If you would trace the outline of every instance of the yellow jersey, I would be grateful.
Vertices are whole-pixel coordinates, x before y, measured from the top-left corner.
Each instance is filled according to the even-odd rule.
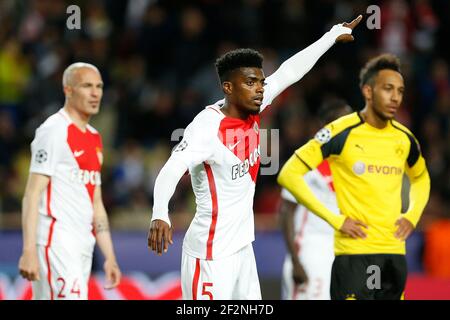
[[[295,155],[311,170],[318,166],[324,159],[328,159],[332,173],[338,205],[343,215],[363,222],[368,225],[368,229],[363,229],[368,236],[364,239],[360,238],[354,239],[339,231],[335,231],[335,254],[374,254],[378,253],[393,254],[405,254],[405,242],[396,238],[394,234],[397,229],[396,222],[401,216],[401,194],[403,174],[405,173],[411,178],[418,177],[427,172],[424,158],[422,157],[419,144],[411,132],[401,124],[393,120],[388,122],[387,126],[381,130],[366,123],[357,112],[344,116],[330,123],[318,132],[315,137],[303,146],[296,150]],[[421,212],[408,215],[408,219],[415,226],[420,218]]]

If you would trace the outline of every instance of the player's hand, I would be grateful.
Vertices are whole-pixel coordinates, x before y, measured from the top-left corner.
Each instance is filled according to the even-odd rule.
[[[148,246],[151,250],[156,252],[158,255],[162,255],[162,252],[167,253],[169,244],[173,244],[172,236],[173,228],[169,227],[169,224],[162,220],[157,219],[152,221],[150,227],[148,235]]]
[[[19,264],[18,266],[20,275],[24,278],[30,281],[40,280],[39,267],[39,262],[37,252],[36,250],[32,250],[28,251],[24,251],[21,256],[19,260]]]
[[[344,27],[350,28],[352,30],[359,24],[363,17],[364,16],[360,15],[359,16],[349,23],[345,22],[341,25]],[[350,34],[342,34],[336,38],[336,42],[340,42],[344,43],[346,42],[350,42],[354,40],[354,37]]]
[[[402,217],[396,221],[395,225],[398,226],[397,230],[394,235],[397,238],[404,241],[407,239],[414,229],[414,227],[412,223],[408,220],[406,218]]]
[[[298,285],[302,285],[307,283],[308,281],[308,277],[303,267],[300,262],[293,262],[293,279],[295,284]]]
[[[340,231],[346,234],[355,239],[360,238],[366,238],[367,234],[363,231],[362,227],[366,228],[367,230],[368,226],[362,222],[356,220],[350,219],[352,218],[347,217],[344,222],[344,223],[340,229]]]
[[[108,290],[114,288],[118,286],[121,280],[121,272],[119,267],[115,259],[106,259],[104,263],[104,270],[106,277],[107,283],[104,287],[104,289]]]

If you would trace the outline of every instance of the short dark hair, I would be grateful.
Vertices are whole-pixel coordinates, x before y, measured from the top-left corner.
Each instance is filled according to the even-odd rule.
[[[359,78],[360,80],[360,87],[362,88],[365,84],[370,83],[368,84],[373,85],[372,81],[379,71],[386,69],[392,70],[401,73],[400,60],[397,56],[390,54],[382,54],[368,61],[364,67],[361,70]]]
[[[228,80],[231,72],[236,69],[243,67],[249,67],[262,68],[263,57],[258,51],[248,48],[242,48],[227,52],[216,60],[215,64],[218,75],[221,83]]]
[[[345,100],[338,98],[334,98],[332,99],[327,101],[323,103],[321,107],[317,110],[317,115],[320,121],[326,124],[331,122],[337,119],[339,114],[340,114],[340,111],[347,107],[351,109],[349,105]]]

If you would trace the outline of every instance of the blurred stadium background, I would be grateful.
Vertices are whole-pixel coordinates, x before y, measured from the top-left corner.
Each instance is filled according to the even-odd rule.
[[[407,93],[397,119],[413,130],[419,140],[432,178],[431,198],[417,230],[407,242],[409,273],[406,299],[450,299],[450,46],[448,40],[450,33],[450,1],[436,0],[339,1],[325,0],[243,0],[239,1],[215,0],[182,1],[130,0],[126,1],[100,0],[79,1],[59,0],[0,0],[0,299],[25,299],[30,297],[29,284],[18,277],[17,264],[21,250],[20,209],[30,158],[29,146],[37,126],[48,116],[62,107],[64,100],[61,84],[62,72],[68,64],[77,61],[90,62],[99,67],[106,83],[101,113],[93,119],[93,125],[102,133],[105,147],[105,162],[102,174],[104,201],[109,213],[118,260],[126,277],[119,289],[107,292],[102,290],[101,258],[96,254],[91,284],[91,299],[175,299],[180,297],[179,275],[182,237],[193,216],[195,204],[188,177],[183,178],[172,201],[173,221],[177,233],[175,244],[163,258],[146,251],[146,236],[151,212],[153,182],[175,143],[169,139],[176,128],[184,128],[205,105],[222,97],[213,64],[215,58],[225,51],[238,47],[254,47],[265,55],[264,69],[267,76],[285,59],[316,40],[334,24],[350,20],[373,4],[381,7],[381,30],[368,30],[364,21],[354,32],[356,42],[349,44],[337,45],[324,56],[308,75],[281,95],[263,118],[262,128],[280,129],[280,140],[271,141],[272,150],[279,150],[280,167],[296,148],[308,140],[318,128],[315,112],[323,103],[337,97],[346,99],[356,111],[364,107],[358,86],[358,70],[371,57],[382,52],[394,53],[402,58]],[[255,201],[257,238],[254,244],[264,299],[279,299],[281,268],[285,252],[278,220],[279,189],[273,176],[259,176]],[[66,7],[76,3],[81,9],[81,30],[68,30]]]

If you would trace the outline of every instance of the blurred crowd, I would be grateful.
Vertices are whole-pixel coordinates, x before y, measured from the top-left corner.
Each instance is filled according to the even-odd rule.
[[[243,0],[237,1],[215,0],[182,1],[130,0],[124,1],[102,0],[71,1],[61,0],[1,0],[0,6],[0,148],[0,227],[17,226],[30,156],[29,145],[34,136],[34,131],[43,120],[64,105],[61,81],[63,71],[71,62],[82,61],[95,64],[101,71],[105,84],[101,113],[93,119],[93,125],[102,133],[105,147],[105,163],[102,175],[104,200],[115,226],[146,228],[151,211],[153,182],[178,139],[171,134],[178,128],[184,128],[203,107],[220,99],[222,95],[214,67],[215,58],[228,50],[240,47],[252,47],[264,54],[264,71],[268,76],[286,59],[316,40],[334,24],[349,21],[375,3],[381,8],[381,29],[369,30],[364,21],[354,32],[356,42],[334,46],[301,81],[285,91],[264,115],[262,128],[279,129],[279,138],[270,140],[272,156],[279,150],[279,166],[283,164],[296,148],[308,140],[319,127],[315,112],[321,105],[335,98],[344,98],[356,111],[364,107],[358,84],[359,70],[370,57],[382,52],[394,53],[402,59],[407,93],[398,119],[416,134],[426,159],[432,180],[431,198],[419,228],[425,229],[437,219],[450,218],[450,77],[449,73],[450,51],[448,40],[450,24],[444,22],[450,15],[450,2],[438,0],[335,1],[327,0]],[[260,175],[254,204],[258,228],[277,228],[275,221],[279,200],[279,189],[274,175]],[[187,175],[179,186],[171,204],[175,211],[176,225],[187,226],[196,207]],[[66,25],[69,15],[66,10],[71,3],[81,7],[81,30],[69,30]]]

